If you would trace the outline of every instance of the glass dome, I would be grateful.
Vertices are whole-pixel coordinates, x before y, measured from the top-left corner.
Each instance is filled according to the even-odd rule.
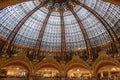
[[[32,1],[29,1],[18,4],[11,6],[9,6],[1,10],[0,11],[0,38],[6,41],[10,41],[10,47],[14,42],[14,44],[22,46],[29,48],[38,49],[45,51],[78,51],[84,49],[91,49],[91,48],[104,45],[112,41],[114,41],[114,38],[116,38],[120,37],[120,6],[104,2],[100,0],[78,0],[80,2],[75,2],[76,0],[67,0],[67,2],[58,2],[54,2],[54,0],[43,0],[36,0]],[[43,6],[42,2],[43,3],[46,2]]]

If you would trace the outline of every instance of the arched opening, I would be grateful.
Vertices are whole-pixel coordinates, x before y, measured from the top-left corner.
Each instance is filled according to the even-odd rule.
[[[83,80],[89,80],[91,78],[91,74],[90,71],[82,67],[73,67],[75,68],[70,68],[72,69],[68,70],[67,74],[68,80],[73,80],[77,79],[78,80],[78,79]]]
[[[25,66],[18,64],[20,65],[16,64],[11,64],[7,65],[0,70],[0,75],[3,80],[5,79],[6,80],[22,80],[20,79],[25,80],[29,77],[28,76],[29,72],[27,68]]]
[[[107,79],[114,80],[120,80],[120,67],[118,67],[114,65],[105,65],[107,66],[103,66],[100,68],[99,69],[97,72],[97,78],[102,79],[102,80],[106,79],[109,80]]]
[[[36,77],[35,76],[36,80],[40,80],[38,79],[43,80],[49,79],[52,80],[56,79],[54,80],[60,80],[60,73],[58,69],[53,66],[42,66],[44,67],[40,67],[36,72],[35,71]]]

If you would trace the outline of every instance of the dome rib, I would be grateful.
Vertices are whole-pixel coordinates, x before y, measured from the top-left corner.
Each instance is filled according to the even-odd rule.
[[[107,31],[111,38],[113,42],[113,46],[116,52],[118,52],[117,47],[115,43],[115,39],[114,38],[112,35],[113,34],[119,43],[120,46],[120,44],[119,40],[116,34],[111,27],[99,14],[94,11],[89,7],[83,4],[78,1],[75,3],[83,7],[94,15],[104,26],[104,27]],[[109,28],[108,29],[108,27],[109,27]],[[110,29],[110,30],[109,31],[109,29]]]
[[[65,52],[66,50],[66,42],[65,29],[64,23],[63,10],[60,11],[60,15],[61,27],[61,52],[62,60],[64,61],[66,57],[64,50]]]
[[[7,55],[7,51],[9,50],[14,39],[16,35],[22,26],[28,19],[31,15],[35,13],[39,8],[45,5],[45,3],[42,3],[36,7],[25,16],[17,25],[9,35],[4,46],[2,50],[3,50],[3,55]],[[11,40],[9,39],[11,38]],[[9,41],[10,40],[10,43]]]
[[[50,8],[48,13],[42,25],[42,27],[40,31],[39,30],[39,35],[37,40],[35,48],[39,48],[38,51],[35,51],[34,56],[35,59],[37,59],[39,53],[40,53],[42,41],[43,37],[46,27],[47,24],[50,16],[52,12],[52,9],[54,8]]]
[[[82,32],[82,34],[84,38],[86,46],[87,52],[88,50],[89,58],[90,59],[92,59],[92,53],[91,55],[92,50],[92,46],[91,45],[90,40],[87,33],[85,29],[78,16],[70,6],[71,5],[68,5],[69,9],[72,13],[77,21]]]

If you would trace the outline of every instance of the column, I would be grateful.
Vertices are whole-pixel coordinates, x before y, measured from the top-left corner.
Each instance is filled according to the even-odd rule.
[[[103,72],[100,73],[101,78],[103,78]]]
[[[111,78],[111,72],[108,72],[108,78]]]

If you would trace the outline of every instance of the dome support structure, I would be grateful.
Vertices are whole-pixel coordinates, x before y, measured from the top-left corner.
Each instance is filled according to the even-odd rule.
[[[77,4],[83,7],[90,12],[102,23],[104,27],[107,31],[112,40],[113,44],[113,46],[116,52],[118,52],[116,44],[115,45],[116,41],[119,43],[120,46],[120,42],[118,37],[112,28],[100,15],[94,11],[89,7],[85,5],[78,1],[76,1],[76,5]],[[113,35],[112,36],[112,34],[113,34]],[[114,39],[114,37],[115,37],[115,38]],[[115,39],[116,39],[116,40],[115,41]]]
[[[63,61],[65,61],[66,57],[65,50],[66,52],[66,40],[65,33],[64,20],[63,13],[64,13],[63,9],[60,10],[60,14],[61,26],[61,56]]]
[[[47,1],[45,2],[41,2],[41,4],[36,7],[27,14],[17,25],[12,31],[7,38],[4,46],[2,50],[2,55],[4,56],[8,56],[7,51],[9,51],[15,37],[18,32],[21,28],[23,24],[27,21],[29,17],[33,14],[41,7],[45,5]]]
[[[50,16],[52,12],[52,9],[54,8],[50,7],[49,10],[49,11],[42,25],[42,27],[40,31],[39,30],[39,35],[37,40],[35,48],[39,48],[37,49],[39,50],[35,51],[34,55],[34,59],[37,60],[38,60],[38,54],[40,54],[42,41],[43,37],[46,27],[47,24]]]
[[[89,56],[90,61],[93,57],[92,54],[92,47],[90,41],[90,40],[86,31],[86,30],[80,20],[78,16],[74,11],[70,5],[68,3],[68,7],[69,9],[72,13],[77,21],[79,26],[81,30],[85,41],[87,52]]]

